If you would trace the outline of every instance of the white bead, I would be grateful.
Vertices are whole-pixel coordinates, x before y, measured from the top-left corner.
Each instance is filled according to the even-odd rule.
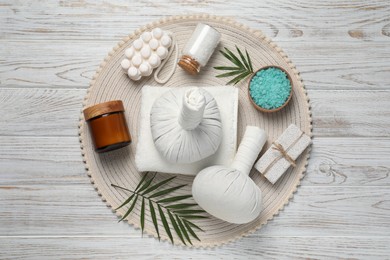
[[[133,42],[133,46],[135,50],[140,50],[143,46],[143,41],[141,39],[137,39]]]
[[[148,61],[152,68],[156,68],[157,67],[161,64],[161,60],[160,57],[155,54],[152,54],[148,60]]]
[[[135,52],[133,47],[129,47],[131,48],[127,48],[125,51],[125,56],[129,59],[131,59],[134,55]]]
[[[149,58],[151,54],[151,50],[150,46],[146,45],[145,44],[141,50],[141,56],[145,59]]]
[[[142,76],[148,76],[152,73],[152,69],[150,64],[146,62],[144,62],[140,65],[139,70],[140,71]]]
[[[122,70],[123,69],[126,71],[130,68],[131,64],[130,60],[126,59],[123,59],[121,63]]]
[[[140,54],[136,54],[132,59],[132,64],[136,67],[137,67],[141,64],[143,60]]]
[[[149,32],[144,32],[141,36],[142,40],[146,43],[148,43],[152,38],[152,34]]]
[[[152,50],[156,50],[159,46],[159,41],[156,39],[152,39],[151,41],[150,39],[149,45]]]
[[[160,39],[163,34],[163,32],[161,28],[156,28],[152,30],[152,34],[155,39]]]
[[[169,48],[171,45],[171,41],[172,43],[171,37],[166,34],[164,34],[164,35],[160,40],[161,45],[167,48]]]
[[[141,74],[139,70],[136,68],[132,66],[132,67],[129,68],[128,72],[128,76],[133,80],[139,80],[141,78]]]
[[[167,48],[166,48],[162,46],[161,46],[157,48],[156,53],[161,59],[165,59],[167,57],[168,53],[168,52]]]

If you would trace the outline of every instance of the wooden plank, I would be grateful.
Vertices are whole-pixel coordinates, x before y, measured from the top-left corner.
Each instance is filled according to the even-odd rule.
[[[74,41],[68,40],[60,41],[56,40],[38,41],[25,40],[21,41],[1,41],[0,58],[0,84],[4,87],[28,87],[87,88],[91,79],[99,65],[106,55],[116,44],[119,38],[108,41]],[[351,42],[345,41],[330,42],[314,41],[283,41],[277,40],[276,42],[289,56],[301,73],[304,82],[308,89],[334,90],[343,89],[359,89],[363,90],[388,89],[388,83],[387,78],[390,73],[390,66],[388,62],[390,58],[390,49],[387,42],[355,41]]]
[[[69,185],[43,185],[28,185],[0,186],[0,217],[2,225],[0,227],[0,236],[53,236],[62,235],[71,236],[120,235],[137,234],[141,236],[140,232],[124,223],[117,223],[117,218],[101,201],[91,184]],[[390,232],[390,191],[387,186],[363,187],[306,186],[302,185],[290,203],[277,217],[255,234],[259,236],[381,236]]]
[[[3,113],[0,123],[0,135],[11,136],[75,136],[77,132],[78,121],[82,106],[82,101],[86,91],[82,89],[39,89],[5,88],[0,90],[0,107]],[[339,91],[309,90],[312,108],[314,136],[319,137],[390,137],[390,91],[373,91],[369,90],[359,91]]]
[[[16,136],[76,136],[78,132],[79,117],[82,109],[82,101],[87,90],[81,89],[66,90],[58,89],[25,89],[21,88],[11,89],[3,89],[0,89],[0,107],[4,114],[0,123],[0,135]]]
[[[385,238],[369,237],[283,237],[251,236],[218,248],[208,249],[190,249],[176,246],[172,246],[165,242],[160,243],[154,239],[148,238],[136,238],[127,236],[111,237],[65,237],[60,236],[47,238],[37,237],[0,237],[0,249],[2,253],[2,259],[121,259],[128,259],[130,255],[132,259],[249,259],[341,259],[386,259],[390,253],[388,242]]]
[[[1,8],[3,16],[1,23],[0,38],[23,39],[27,38],[44,40],[49,39],[83,39],[102,40],[122,37],[124,33],[130,32],[147,23],[166,16],[180,14],[207,13],[233,17],[255,28],[263,30],[267,35],[281,39],[295,39],[332,41],[344,38],[352,41],[359,40],[383,40],[387,41],[390,34],[389,20],[390,6],[386,0],[368,2],[363,0],[338,2],[330,1],[314,2],[309,0],[299,1],[279,1],[277,5],[272,1],[253,2],[237,1],[232,2],[227,5],[221,0],[213,0],[206,3],[189,0],[177,2],[174,9],[170,0],[155,0],[152,4],[148,1],[137,1],[130,4],[126,1],[118,0],[107,2],[102,0],[98,1],[54,1],[25,2],[16,4],[11,0],[3,1]]]
[[[23,185],[73,185],[89,183],[82,161],[78,138],[74,137],[21,137],[8,136],[0,138],[0,185],[6,186]],[[390,186],[390,138],[327,138],[315,137],[313,148],[306,175],[302,182],[302,186]]]

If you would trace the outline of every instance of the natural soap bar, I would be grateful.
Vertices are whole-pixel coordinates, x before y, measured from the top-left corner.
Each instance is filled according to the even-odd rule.
[[[283,174],[295,161],[311,142],[310,137],[302,132],[295,124],[291,124],[283,133],[272,145],[257,162],[254,167],[266,178],[273,184],[277,183],[276,182]]]

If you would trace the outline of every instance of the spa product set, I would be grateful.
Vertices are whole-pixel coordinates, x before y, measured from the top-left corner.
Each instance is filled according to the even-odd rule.
[[[233,86],[184,86],[175,88],[158,85],[142,85],[135,160],[135,164],[139,172],[160,172],[195,176],[192,186],[192,196],[199,206],[213,216],[230,223],[241,224],[251,222],[259,216],[262,210],[262,192],[258,185],[248,176],[254,167],[270,184],[275,184],[291,166],[295,167],[295,162],[301,153],[309,146],[311,139],[295,125],[291,124],[277,140],[271,140],[272,146],[258,159],[260,153],[268,138],[265,131],[256,126],[246,126],[242,140],[237,150],[238,97],[239,89]],[[143,33],[123,52],[123,58],[118,64],[128,76],[129,80],[138,81],[150,76],[154,71],[155,82],[165,84],[175,72],[176,62],[166,78],[159,79],[158,74],[176,50],[174,59],[181,68],[193,77],[201,73],[221,40],[221,34],[215,28],[199,22],[184,47],[179,58],[179,47],[173,34],[158,27]],[[266,66],[255,71],[248,52],[237,47],[235,53],[227,48],[221,48],[220,53],[233,65],[213,67],[217,70],[226,72],[216,77],[234,77],[228,83],[236,84],[249,76],[248,97],[255,109],[268,113],[279,111],[290,101],[293,91],[293,82],[286,70],[277,66]],[[125,118],[124,104],[118,99],[89,107],[84,110],[84,117],[88,124],[90,133],[97,152],[101,153],[121,148],[132,142]],[[171,223],[176,227],[189,231],[186,220],[172,218]],[[148,182],[143,179],[135,191],[142,189],[142,182]]]

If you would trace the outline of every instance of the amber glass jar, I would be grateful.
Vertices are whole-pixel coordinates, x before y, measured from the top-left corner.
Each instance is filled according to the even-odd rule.
[[[87,121],[92,138],[95,147],[95,151],[100,153],[110,151],[124,147],[131,143],[131,138],[126,121],[124,113],[124,107],[122,101],[116,100],[95,105],[87,108],[83,111],[86,122]]]

